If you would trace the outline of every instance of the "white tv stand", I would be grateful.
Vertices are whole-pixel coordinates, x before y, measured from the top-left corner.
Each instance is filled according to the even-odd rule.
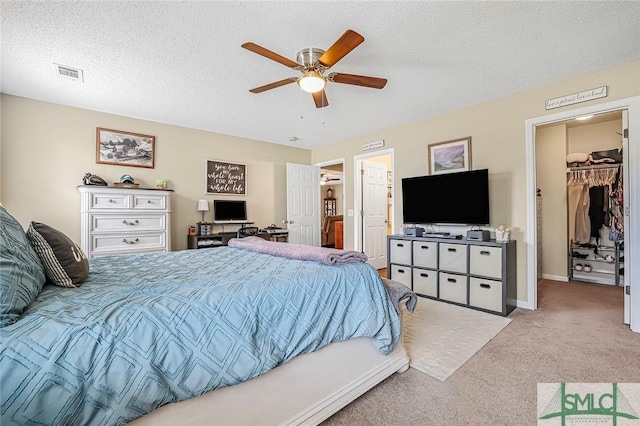
[[[476,241],[425,236],[419,237],[400,235],[390,235],[387,239],[387,277],[407,285],[418,295],[505,316],[515,309],[517,300],[516,265],[516,242]]]

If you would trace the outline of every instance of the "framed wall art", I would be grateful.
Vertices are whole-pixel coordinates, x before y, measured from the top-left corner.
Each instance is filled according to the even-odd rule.
[[[430,144],[428,146],[428,152],[429,170],[431,175],[458,172],[471,170],[471,136],[459,139],[451,140]]]
[[[110,129],[96,128],[96,163],[126,166],[150,168],[154,168],[155,150],[155,137],[149,135]]]
[[[245,164],[227,162],[215,160],[205,160],[206,186],[206,194],[237,195],[246,195],[246,189],[247,179],[246,175],[247,167]]]

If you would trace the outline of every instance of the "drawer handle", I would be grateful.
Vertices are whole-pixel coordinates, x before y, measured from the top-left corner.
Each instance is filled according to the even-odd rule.
[[[425,273],[421,273],[420,275],[421,277],[425,277],[425,278],[429,277],[429,275]]]
[[[447,281],[449,282],[456,283],[457,281],[456,279],[452,278],[448,278]]]
[[[397,247],[404,247],[404,245],[400,243],[397,243]]]
[[[455,252],[458,250],[455,248],[448,248],[448,251],[451,252]]]
[[[421,249],[429,249],[429,246],[421,246]]]
[[[402,269],[398,269],[398,272],[400,273],[404,273],[406,272]]]
[[[138,219],[133,222],[128,222],[125,218],[122,223],[126,225],[133,226],[139,223]]]
[[[482,283],[480,285],[481,288],[489,289],[491,288],[490,284]]]
[[[127,240],[125,237],[123,240],[124,243],[129,244],[135,244],[140,241],[139,240],[137,237],[135,240]]]
[[[489,251],[483,250],[479,252],[481,253],[480,254],[485,256],[489,256],[492,254]]]

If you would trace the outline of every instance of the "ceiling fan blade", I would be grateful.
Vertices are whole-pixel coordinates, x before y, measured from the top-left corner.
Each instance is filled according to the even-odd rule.
[[[354,31],[349,29],[327,50],[322,55],[318,60],[319,63],[327,68],[329,68],[334,65],[346,55],[349,53],[364,41],[364,37]]]
[[[320,90],[320,91],[313,93],[312,94],[315,104],[317,108],[322,108],[328,106],[328,101],[324,90]]]
[[[286,66],[294,69],[299,67],[299,64],[293,61],[278,54],[256,44],[251,42],[241,44],[241,47],[275,61],[280,63]]]
[[[381,89],[386,85],[388,79],[381,78],[357,75],[340,73],[330,73],[327,77],[330,81],[338,83],[355,85],[372,88]]]
[[[288,84],[298,81],[296,77],[291,77],[286,79],[275,82],[262,86],[255,88],[250,90],[250,92],[255,93],[259,93],[272,89]]]

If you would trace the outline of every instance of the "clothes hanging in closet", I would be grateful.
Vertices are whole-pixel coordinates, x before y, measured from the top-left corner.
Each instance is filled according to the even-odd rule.
[[[567,180],[568,190],[567,196],[569,213],[569,239],[577,244],[585,244],[590,242],[591,238],[596,238],[596,245],[600,244],[601,232],[603,226],[611,227],[609,236],[612,241],[620,241],[623,237],[622,201],[618,205],[618,200],[622,195],[621,165],[607,166],[599,166],[579,167],[568,169],[568,176]]]

